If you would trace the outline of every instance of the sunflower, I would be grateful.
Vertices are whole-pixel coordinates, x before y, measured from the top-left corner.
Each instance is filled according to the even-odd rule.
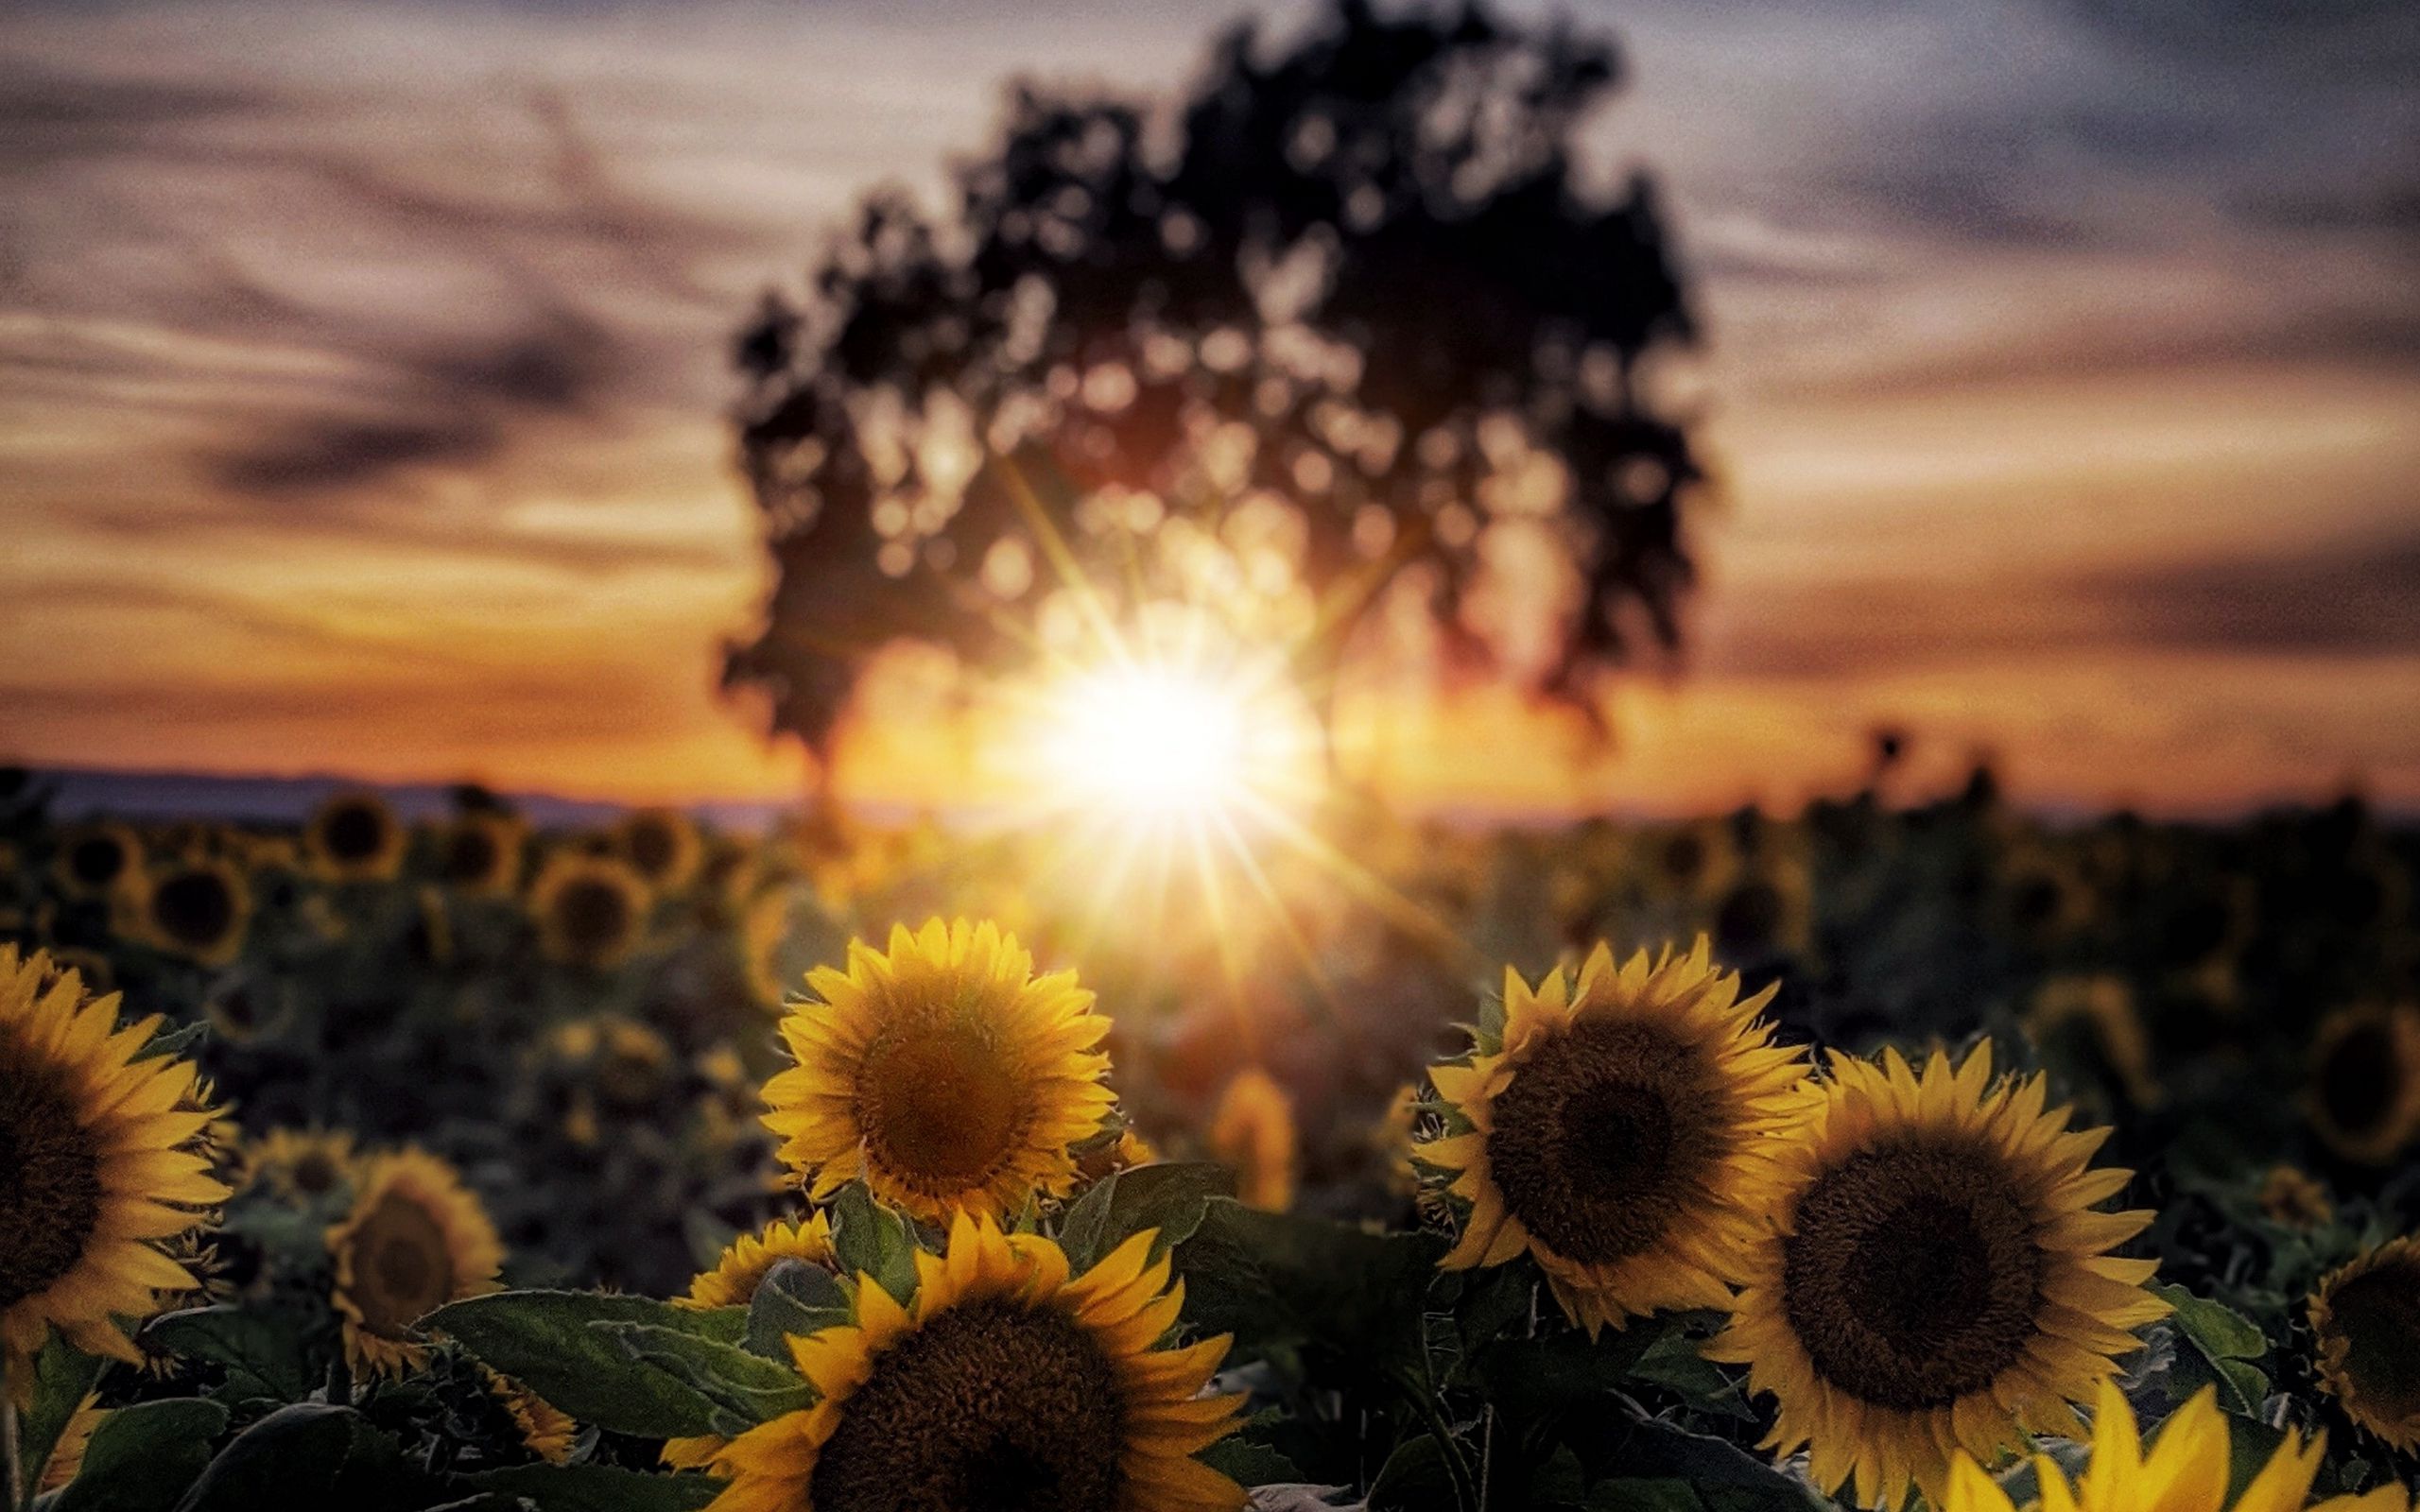
[[[2154,1072],[2152,1045],[2132,992],[2121,978],[2106,973],[2050,977],[2037,989],[2026,1017],[2026,1031],[2037,1044],[2047,1044],[2065,1036],[2079,1033],[2089,1044],[2089,1053],[2116,1075],[2131,1104],[2144,1108],[2156,1107],[2164,1093]]]
[[[806,978],[817,998],[800,1002],[782,1021],[782,1033],[797,1064],[768,1082],[766,1125],[783,1140],[779,1159],[809,1180],[814,1200],[862,1176],[878,1198],[935,1223],[962,1209],[986,1215],[1017,1211],[1033,1192],[1063,1196],[1078,1174],[1070,1148],[1098,1129],[1115,1100],[1104,1084],[1108,1059],[1093,1048],[1111,1026],[1069,971],[1034,977],[1029,954],[994,925],[931,920],[916,933],[895,926],[887,954],[853,940],[846,972],[820,967]]]
[[[481,1367],[490,1393],[509,1418],[525,1448],[535,1457],[548,1464],[567,1464],[573,1452],[578,1430],[577,1421],[510,1378]]]
[[[2308,1230],[2323,1227],[2333,1219],[2334,1211],[2325,1187],[2293,1165],[2280,1164],[2272,1167],[2264,1177],[2256,1198],[2264,1214],[2272,1221],[2284,1227]]]
[[[519,880],[525,834],[523,824],[510,816],[486,809],[464,814],[438,831],[434,838],[435,868],[440,879],[450,887],[466,895],[491,897],[509,895]]]
[[[1295,1186],[1296,1131],[1292,1099],[1278,1082],[1257,1066],[1246,1068],[1233,1078],[1219,1099],[1208,1131],[1208,1143],[1217,1159],[1236,1170],[1238,1197],[1250,1207],[1280,1212],[1291,1205]]]
[[[614,848],[646,883],[660,893],[677,890],[691,878],[703,859],[703,844],[694,824],[683,813],[666,807],[632,810],[614,828]]]
[[[2309,1304],[2310,1324],[2317,1338],[2321,1384],[2336,1399],[2348,1418],[2403,1452],[2420,1452],[2420,1236],[2406,1236],[2364,1253],[2325,1279]]]
[[[248,1044],[282,1032],[294,1019],[293,993],[285,983],[272,976],[233,971],[212,986],[202,1006],[214,1034],[233,1044]]]
[[[326,879],[337,882],[368,882],[388,880],[396,874],[404,856],[406,833],[385,799],[373,791],[362,790],[332,794],[318,806],[305,827],[304,845],[313,866]]]
[[[685,1297],[675,1300],[674,1306],[707,1308],[747,1305],[770,1269],[785,1260],[796,1260],[831,1270],[835,1265],[829,1219],[820,1211],[800,1223],[775,1219],[757,1234],[741,1234],[727,1247],[714,1268],[695,1276]]]
[[[2145,1456],[2135,1415],[2116,1383],[2104,1380],[2098,1388],[2089,1467],[2073,1481],[2055,1459],[2039,1454],[2033,1462],[2043,1512],[2219,1512],[2228,1507],[2229,1464],[2234,1442],[2226,1418],[2216,1405],[2216,1387],[2205,1387],[2164,1423],[2152,1452]],[[2258,1469],[2238,1468],[2246,1483],[2230,1512],[2302,1512],[2320,1467],[2324,1442],[2301,1440],[2290,1434]],[[1953,1461],[1945,1512],[2016,1512],[2015,1504],[1980,1464],[1962,1451]],[[2405,1512],[2408,1498],[2391,1487],[2385,1495],[2333,1498],[2317,1504],[2328,1512]]]
[[[714,1268],[695,1276],[685,1297],[673,1299],[674,1307],[710,1308],[749,1305],[760,1284],[776,1264],[791,1259],[830,1270],[837,1269],[828,1218],[820,1211],[802,1222],[772,1221],[760,1234],[739,1236],[725,1251]],[[680,1469],[709,1466],[729,1442],[718,1435],[668,1439],[661,1453],[662,1463]]]
[[[532,888],[531,910],[538,923],[542,951],[550,958],[564,964],[607,970],[624,961],[640,942],[651,899],[645,885],[627,864],[615,858],[565,852],[553,858],[541,871]]]
[[[741,918],[737,937],[742,967],[753,997],[766,1009],[778,1011],[786,1005],[788,985],[782,964],[783,949],[788,936],[792,901],[786,888],[765,892],[749,904]]]
[[[72,897],[101,900],[140,873],[144,855],[141,840],[129,826],[112,822],[96,822],[77,827],[66,833],[55,856],[54,870],[60,887]]]
[[[856,1512],[862,1508],[952,1509],[975,1505],[1069,1512],[1209,1512],[1244,1506],[1243,1488],[1192,1456],[1231,1431],[1242,1398],[1201,1395],[1228,1348],[1224,1336],[1178,1348],[1155,1349],[1178,1321],[1184,1286],[1169,1287],[1169,1259],[1149,1260],[1154,1235],[1137,1234],[1079,1279],[1057,1243],[1036,1234],[1003,1235],[991,1222],[960,1212],[952,1224],[945,1258],[919,1252],[914,1300],[903,1307],[869,1277],[857,1280],[854,1322],[788,1340],[797,1366],[819,1394],[814,1407],[775,1418],[735,1439],[716,1461],[731,1482],[712,1506],[716,1512]]]
[[[1750,1387],[1778,1397],[1780,1413],[1766,1446],[1787,1453],[1810,1444],[1815,1485],[1829,1493],[1854,1476],[1859,1502],[1895,1505],[1910,1479],[1937,1504],[1953,1448],[1991,1461],[2021,1430],[2079,1435],[2071,1403],[2087,1400],[2137,1341],[2129,1331],[2164,1314],[2168,1307],[2144,1287],[2156,1263],[2107,1254],[2151,1223],[2150,1211],[2104,1212],[2094,1206],[2123,1189],[2132,1173],[2087,1164],[2108,1130],[2066,1131],[2068,1108],[2045,1113],[2046,1077],[1992,1081],[1988,1042],[1956,1067],[1937,1050],[1918,1074],[1893,1049],[1878,1065],[1836,1054],[1804,1135],[1783,1143],[1783,1177],[1729,1329],[1707,1349],[1708,1357],[1751,1366]]]
[[[327,1230],[326,1243],[335,1266],[334,1306],[341,1315],[347,1358],[356,1370],[399,1375],[424,1366],[427,1349],[413,1340],[412,1324],[440,1306],[495,1291],[504,1250],[492,1222],[450,1164],[414,1148],[367,1160],[357,1173],[352,1208],[344,1219]]]
[[[263,1187],[286,1199],[310,1204],[327,1198],[351,1185],[359,1168],[352,1133],[340,1130],[276,1128],[247,1143],[241,1155],[239,1186],[246,1189]]]
[[[1463,1063],[1433,1066],[1429,1080],[1467,1129],[1421,1145],[1420,1160],[1456,1175],[1446,1190],[1472,1204],[1460,1242],[1443,1263],[1454,1269],[1502,1264],[1527,1251],[1538,1262],[1566,1314],[1591,1332],[1664,1308],[1728,1307],[1728,1283],[1743,1276],[1762,1212],[1780,1182],[1777,1156],[1805,1102],[1795,1091],[1806,1073],[1799,1051],[1771,1044],[1771,1028],[1757,1020],[1772,989],[1742,1002],[1737,975],[1716,970],[1703,936],[1690,954],[1636,953],[1620,967],[1601,942],[1585,960],[1575,985],[1558,969],[1532,989],[1508,970],[1501,1043]]]
[[[157,1015],[118,1029],[118,996],[92,997],[76,972],[56,971],[43,954],[23,958],[14,945],[0,945],[0,1355],[11,1368],[39,1350],[52,1326],[80,1349],[135,1363],[141,1358],[114,1321],[151,1316],[161,1294],[194,1290],[195,1278],[160,1246],[189,1234],[229,1192],[211,1173],[199,1142],[213,1116],[190,1062],[165,1056],[137,1058],[161,1022]]]
[[[241,952],[251,911],[251,899],[242,875],[225,860],[208,858],[177,862],[148,874],[141,885],[137,915],[141,934],[157,948],[207,966],[224,965]]]
[[[2388,1164],[2420,1131],[2420,1010],[2407,1005],[2391,1009],[2373,1007],[2341,1011],[2323,1021],[2316,1037],[2305,1101],[2310,1124],[2329,1146],[2349,1160],[2375,1165]]]

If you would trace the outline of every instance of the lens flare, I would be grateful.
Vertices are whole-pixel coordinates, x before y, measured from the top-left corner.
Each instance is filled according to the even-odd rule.
[[[1132,816],[1165,817],[1230,811],[1249,794],[1255,766],[1280,754],[1269,748],[1274,730],[1256,725],[1241,691],[1172,666],[1129,665],[1096,670],[1073,677],[1051,699],[1055,715],[1044,736],[1044,760],[1050,776],[1071,797],[1080,797]]]

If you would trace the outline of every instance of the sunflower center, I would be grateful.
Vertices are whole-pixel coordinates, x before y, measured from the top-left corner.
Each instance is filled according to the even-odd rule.
[[[363,1327],[372,1333],[390,1338],[405,1337],[412,1322],[451,1299],[454,1284],[446,1233],[441,1226],[423,1206],[397,1193],[387,1194],[357,1227],[353,1240],[355,1261],[350,1297],[363,1314]]]
[[[2379,1024],[2362,1023],[2342,1037],[2330,1050],[2322,1066],[2319,1080],[2320,1099],[2332,1124],[2350,1134],[2364,1134],[2377,1129],[2386,1121],[2396,1100],[2398,1062],[2389,1035]]]
[[[2329,1296],[2330,1332],[2341,1335],[2348,1344],[2343,1368],[2371,1417],[2399,1421],[2420,1416],[2420,1256],[2403,1256],[2340,1283]]]
[[[292,1165],[289,1176],[295,1190],[307,1196],[324,1195],[337,1186],[342,1173],[337,1163],[325,1150],[312,1149],[302,1154]]]
[[[676,847],[672,835],[664,825],[650,823],[635,826],[628,835],[630,859],[643,874],[651,878],[660,877],[669,870],[675,857]]]
[[[38,1056],[11,1031],[0,1027],[0,1211],[11,1216],[0,1228],[0,1310],[43,1291],[77,1265],[98,1220],[103,1197],[98,1146],[79,1119],[75,1091],[53,1062]]]
[[[1609,1263],[1644,1251],[1661,1240],[1680,1209],[1702,1195],[1706,1178],[1730,1147],[1723,1134],[1723,1099],[1709,1079],[1700,1052],[1660,1024],[1586,1021],[1530,1050],[1494,1106],[1488,1145],[1490,1166],[1509,1211],[1557,1252],[1582,1263]]]
[[[443,870],[448,880],[458,883],[484,882],[496,868],[501,851],[495,838],[483,828],[473,826],[458,830],[451,836],[445,850]]]
[[[126,868],[127,854],[122,845],[113,837],[104,835],[88,837],[78,842],[70,850],[68,863],[70,873],[79,885],[92,888],[106,886],[116,880]]]
[[[2009,1188],[2008,1172],[1982,1152],[1912,1141],[1858,1153],[1816,1182],[1798,1202],[1794,1231],[1785,1244],[1784,1303],[1790,1324],[1820,1376],[1859,1400],[1901,1410],[1936,1409],[1986,1386],[2018,1359],[2035,1334],[2044,1261],[2031,1218]]]
[[[1784,903],[1779,890],[1770,883],[1759,880],[1747,883],[1728,893],[1717,913],[1716,929],[1718,938],[1732,948],[1756,948],[1772,943],[1778,933],[1784,918]]]
[[[386,825],[382,816],[365,805],[347,805],[331,814],[323,828],[324,842],[331,855],[339,860],[353,862],[367,860],[380,853],[386,842]]]
[[[1014,1146],[1028,1118],[1021,1077],[991,1036],[976,1023],[958,1022],[917,1027],[870,1046],[857,1084],[861,1121],[884,1163],[936,1183],[970,1184],[991,1174]]]
[[[234,900],[223,878],[209,869],[194,869],[177,872],[159,884],[152,895],[152,916],[157,927],[179,944],[195,947],[211,945],[223,938],[234,919]]]
[[[623,891],[603,881],[583,878],[570,882],[558,896],[556,909],[564,938],[574,952],[583,954],[600,954],[619,944],[631,923],[631,906]]]
[[[1120,1502],[1124,1419],[1114,1366],[1089,1333],[1063,1313],[994,1297],[942,1311],[875,1356],[870,1379],[845,1400],[838,1429],[818,1455],[806,1503],[822,1512],[1108,1512]]]

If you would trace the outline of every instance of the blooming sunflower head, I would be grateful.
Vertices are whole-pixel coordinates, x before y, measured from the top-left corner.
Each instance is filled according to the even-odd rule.
[[[112,822],[97,822],[75,827],[65,833],[55,858],[54,870],[60,886],[72,897],[102,900],[140,874],[144,853],[141,840],[129,826]]]
[[[1434,1066],[1429,1076],[1452,1118],[1445,1134],[1418,1148],[1421,1161],[1452,1175],[1447,1191],[1471,1204],[1460,1242],[1443,1263],[1451,1269],[1502,1264],[1526,1252],[1536,1260],[1568,1316],[1592,1331],[1663,1308],[1728,1306],[1730,1282],[1744,1275],[1765,1205],[1777,1189],[1786,1134],[1803,1114],[1804,1056],[1775,1044],[1758,1016],[1772,990],[1742,1001],[1737,975],[1716,970],[1703,937],[1689,954],[1637,953],[1622,965],[1599,943],[1573,980],[1559,969],[1533,988],[1508,971],[1501,1038],[1462,1063]]]
[[[478,810],[462,815],[438,831],[433,839],[435,868],[441,881],[457,891],[473,896],[490,897],[510,894],[519,880],[525,836],[524,826],[511,816],[490,810]]]
[[[1292,1099],[1283,1087],[1262,1068],[1247,1067],[1231,1080],[1218,1101],[1209,1128],[1208,1143],[1215,1156],[1236,1171],[1238,1198],[1249,1206],[1270,1211],[1283,1211],[1292,1204],[1298,1144]]]
[[[373,791],[360,790],[332,794],[316,808],[304,830],[304,845],[315,869],[327,880],[337,882],[383,881],[395,875],[403,860],[406,837],[403,826],[384,799]]]
[[[636,949],[645,930],[650,900],[646,885],[627,864],[614,857],[565,852],[548,862],[534,883],[529,903],[539,930],[541,949],[549,958],[564,964],[602,970],[619,965]]]
[[[769,1273],[781,1262],[794,1260],[826,1269],[837,1268],[828,1215],[818,1211],[802,1221],[774,1219],[760,1233],[738,1235],[712,1269],[695,1276],[685,1297],[675,1300],[676,1307],[709,1308],[747,1305]]]
[[[290,1201],[315,1205],[341,1194],[351,1186],[360,1164],[350,1131],[277,1128],[245,1143],[240,1158],[240,1185],[246,1189],[263,1187]]]
[[[2317,1338],[2321,1384],[2332,1395],[2350,1420],[2403,1452],[2420,1452],[2420,1237],[2407,1235],[2365,1253],[2325,1279],[2309,1305],[2310,1324]]]
[[[933,1222],[961,1211],[994,1214],[1018,1210],[1033,1191],[1063,1196],[1078,1174],[1071,1147],[1098,1130],[1115,1099],[1104,1084],[1107,1058],[1094,1048],[1110,1027],[1070,972],[1033,976],[1028,954],[993,925],[934,920],[916,932],[894,928],[887,953],[853,941],[846,971],[819,968],[806,977],[815,997],[799,1002],[782,1021],[782,1034],[796,1063],[766,1084],[767,1125],[783,1141],[779,1154],[820,1199],[861,1177],[879,1199]]]
[[[156,947],[203,965],[224,965],[241,952],[251,912],[251,896],[241,874],[228,862],[213,857],[174,862],[147,873],[141,885],[138,919],[141,935]]]
[[[993,1507],[1047,1512],[1205,1512],[1244,1506],[1242,1487],[1192,1457],[1231,1430],[1241,1398],[1201,1395],[1228,1345],[1224,1337],[1164,1349],[1182,1307],[1183,1283],[1170,1287],[1168,1259],[1150,1260],[1153,1234],[1138,1234],[1080,1278],[1056,1242],[1032,1234],[1005,1235],[987,1220],[959,1214],[942,1255],[919,1254],[913,1300],[902,1306],[869,1277],[857,1280],[853,1322],[788,1341],[798,1368],[819,1394],[814,1407],[773,1419],[731,1441],[716,1463],[730,1479],[715,1512],[859,1512],[863,1509]]]
[[[668,892],[683,886],[698,869],[704,854],[701,839],[693,822],[680,811],[666,808],[652,808],[631,811],[616,826],[613,834],[615,850],[654,891]]]
[[[2217,1406],[2215,1386],[2206,1387],[2166,1421],[2147,1456],[2134,1410],[2113,1380],[2098,1386],[2089,1466],[2074,1479],[2046,1453],[2034,1459],[2040,1508],[2067,1512],[2132,1512],[2144,1507],[2165,1512],[2221,1512],[2227,1508],[2233,1439],[2226,1418]],[[2321,1464],[2324,1444],[2288,1435],[2260,1467],[2238,1467],[2245,1483],[2230,1512],[2302,1512]],[[2011,1498],[1976,1459],[1962,1450],[1954,1458],[1944,1512],[2018,1512]],[[2322,1504],[2350,1512],[2351,1498]],[[2402,1512],[2404,1499],[2397,1496],[2392,1512]]]
[[[1893,1051],[1878,1064],[1835,1056],[1806,1131],[1783,1144],[1781,1179],[1730,1326],[1708,1354],[1751,1367],[1751,1388],[1778,1398],[1778,1418],[1767,1445],[1786,1453],[1808,1446],[1814,1481],[1828,1493],[1854,1477],[1860,1503],[1895,1505],[1911,1480],[1938,1503],[1955,1447],[1989,1463],[2022,1431],[2081,1433],[2070,1403],[2087,1400],[2137,1342],[2131,1331],[2168,1311],[2144,1286],[2155,1264],[2107,1253],[2147,1227],[2153,1214],[2098,1211],[2132,1175],[2088,1164],[2108,1130],[2067,1131],[2068,1109],[2045,1112],[2046,1078],[1993,1081],[1988,1043],[1956,1066],[1936,1051],[1919,1072]]]
[[[210,1171],[203,1136],[214,1116],[191,1063],[168,1056],[140,1057],[161,1021],[155,1016],[120,1029],[118,996],[92,997],[76,972],[56,971],[41,953],[25,958],[13,945],[0,945],[0,1350],[12,1363],[31,1357],[53,1327],[78,1349],[133,1362],[141,1359],[115,1321],[148,1317],[162,1295],[193,1290],[197,1280],[161,1246],[183,1239],[229,1193]]]
[[[2315,1039],[2305,1099],[2308,1120],[2324,1141],[2344,1158],[2369,1164],[2387,1164],[2420,1134],[2420,1009],[2405,1004],[2391,1009],[2371,1007],[2340,1011],[2323,1022]]]
[[[442,1305],[496,1290],[503,1246],[484,1209],[451,1166],[431,1155],[409,1149],[371,1159],[356,1172],[351,1209],[325,1235],[335,1272],[334,1304],[340,1316],[348,1359],[357,1371],[400,1374],[424,1366],[427,1352],[412,1332],[415,1321]]]

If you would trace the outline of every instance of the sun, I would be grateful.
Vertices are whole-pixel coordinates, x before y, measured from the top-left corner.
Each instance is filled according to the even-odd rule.
[[[1071,673],[1047,695],[1037,738],[1043,775],[1063,799],[1142,821],[1233,817],[1269,796],[1283,773],[1293,740],[1289,723],[1260,704],[1246,681],[1173,662],[1121,662]]]

